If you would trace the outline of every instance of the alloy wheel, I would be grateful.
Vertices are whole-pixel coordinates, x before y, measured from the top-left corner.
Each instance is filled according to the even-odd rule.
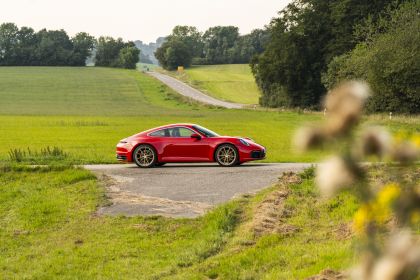
[[[238,160],[237,152],[235,148],[233,146],[229,145],[224,145],[219,148],[218,149],[216,154],[217,160],[218,163],[223,166],[230,166],[235,165]]]
[[[152,147],[151,147],[147,145],[141,145],[135,150],[134,157],[135,163],[140,167],[150,167],[154,165],[156,160],[156,156],[155,152]]]

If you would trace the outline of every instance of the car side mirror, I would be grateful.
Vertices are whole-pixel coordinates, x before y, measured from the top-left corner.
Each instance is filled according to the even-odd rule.
[[[191,138],[193,138],[199,140],[201,139],[201,136],[199,134],[195,133],[194,132],[191,136]]]

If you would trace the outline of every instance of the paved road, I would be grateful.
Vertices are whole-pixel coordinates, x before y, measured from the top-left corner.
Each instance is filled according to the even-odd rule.
[[[84,166],[105,180],[108,194],[113,204],[98,211],[103,214],[117,215],[121,214],[129,216],[136,215],[160,215],[172,217],[197,217],[213,206],[227,201],[236,196],[247,193],[253,193],[276,182],[279,176],[286,171],[298,171],[310,165],[301,163],[257,164],[248,163],[238,167],[227,168],[212,164],[169,164],[159,168],[141,169],[131,164],[91,165]]]
[[[238,109],[243,108],[243,104],[234,103],[222,101],[209,96],[194,88],[174,78],[164,74],[156,72],[148,72],[148,74],[156,78],[180,94],[198,101],[204,103],[217,106],[233,109]]]

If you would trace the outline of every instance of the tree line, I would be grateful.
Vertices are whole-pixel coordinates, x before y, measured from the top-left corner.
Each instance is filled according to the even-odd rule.
[[[270,40],[263,52],[252,59],[251,68],[262,94],[260,101],[262,105],[274,107],[291,107],[320,108],[320,101],[328,90],[345,79],[364,79],[371,85],[373,92],[368,104],[368,110],[372,112],[379,111],[410,113],[420,113],[420,94],[418,81],[420,76],[420,1],[375,0],[369,1],[352,0],[342,1],[310,0],[295,0],[279,13],[279,17],[272,20],[267,29],[270,35]]]
[[[267,30],[257,29],[246,35],[240,35],[238,27],[230,26],[219,26],[211,27],[203,33],[198,31],[196,27],[190,26],[176,26],[163,44],[156,50],[155,55],[162,67],[168,70],[172,70],[180,66],[188,67],[192,64],[198,65],[215,64],[249,63],[251,59],[254,55],[259,54],[264,50],[264,46],[269,40],[269,33]]]
[[[23,27],[19,28],[13,23],[4,23],[0,25],[0,66],[85,66],[88,58],[92,56],[93,51],[96,50],[94,60],[96,66],[117,67],[134,69],[139,59],[140,52],[135,46],[133,42],[124,42],[121,38],[115,39],[108,37],[101,37],[97,39],[85,32],[81,32],[70,38],[64,30],[49,30],[43,29],[37,32],[33,29],[29,27]]]

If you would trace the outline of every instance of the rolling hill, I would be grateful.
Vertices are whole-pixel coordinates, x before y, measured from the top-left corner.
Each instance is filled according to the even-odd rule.
[[[115,162],[114,147],[120,139],[151,127],[177,122],[198,123],[225,135],[241,135],[251,137],[266,146],[269,152],[267,161],[314,161],[318,155],[303,156],[294,154],[291,148],[291,139],[294,129],[304,122],[320,119],[319,114],[300,114],[292,112],[276,112],[252,110],[230,110],[203,106],[185,99],[151,77],[138,71],[88,67],[77,68],[67,67],[1,67],[0,72],[0,144],[0,160],[8,159],[8,152],[12,149],[38,149],[48,146],[57,146],[69,153],[73,161],[94,163],[105,162]]]
[[[258,104],[258,100],[260,94],[248,64],[231,64],[228,65],[193,66],[185,70],[185,74],[175,75],[182,80],[210,95],[216,98],[227,101],[245,104]]]

